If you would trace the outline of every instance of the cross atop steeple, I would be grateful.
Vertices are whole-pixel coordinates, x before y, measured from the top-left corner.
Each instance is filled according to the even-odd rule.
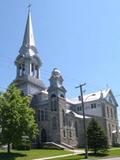
[[[28,10],[30,13],[31,6],[33,5],[29,4],[28,6]]]

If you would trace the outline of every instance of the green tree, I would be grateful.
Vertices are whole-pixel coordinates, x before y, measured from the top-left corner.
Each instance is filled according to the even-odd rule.
[[[88,143],[88,147],[94,151],[94,154],[96,154],[99,150],[104,151],[108,149],[108,144],[107,137],[104,132],[95,119],[92,119],[89,124],[87,129]]]
[[[0,138],[2,143],[8,145],[8,152],[10,152],[10,144],[19,144],[21,141],[23,136],[28,136],[30,140],[31,140],[36,137],[38,131],[36,121],[35,123],[34,113],[33,109],[30,106],[30,98],[26,96],[22,96],[21,91],[13,85],[10,85],[5,93],[1,93],[0,96],[0,125],[1,129]]]

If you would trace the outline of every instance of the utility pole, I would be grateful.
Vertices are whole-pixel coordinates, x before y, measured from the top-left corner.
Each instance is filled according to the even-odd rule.
[[[83,117],[83,121],[84,133],[85,147],[85,157],[87,160],[88,156],[88,147],[87,136],[86,125],[85,112],[84,106],[83,93],[82,87],[86,85],[86,83],[82,83],[84,84],[81,84],[78,86],[74,88],[80,88],[80,96],[79,101],[80,99],[82,103]]]

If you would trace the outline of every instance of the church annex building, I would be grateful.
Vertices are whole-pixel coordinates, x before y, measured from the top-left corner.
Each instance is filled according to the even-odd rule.
[[[31,12],[29,9],[27,20],[23,41],[22,45],[19,51],[19,53],[15,61],[16,69],[16,77],[14,81],[17,87],[23,91],[24,95],[28,95],[32,97],[31,107],[33,105],[36,112],[36,117],[40,132],[38,137],[34,144],[36,146],[40,145],[46,142],[53,142],[61,145],[75,147],[80,146],[84,146],[84,135],[83,124],[82,107],[81,103],[78,98],[74,99],[67,99],[65,86],[63,84],[63,78],[61,73],[58,69],[54,68],[51,74],[51,77],[49,77],[50,85],[46,87],[40,77],[40,68],[42,63],[37,50],[35,43],[33,30],[32,25]],[[118,105],[114,96],[110,88],[105,90],[93,93],[84,96],[84,102],[86,123],[88,124],[91,118],[94,117],[104,129],[107,135],[108,139],[109,145],[112,145],[120,143],[119,138],[119,130],[117,113],[117,109]]]

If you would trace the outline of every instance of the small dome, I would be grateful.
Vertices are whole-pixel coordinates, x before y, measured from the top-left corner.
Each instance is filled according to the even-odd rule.
[[[52,76],[60,76],[61,72],[56,68],[54,68],[52,72]]]

